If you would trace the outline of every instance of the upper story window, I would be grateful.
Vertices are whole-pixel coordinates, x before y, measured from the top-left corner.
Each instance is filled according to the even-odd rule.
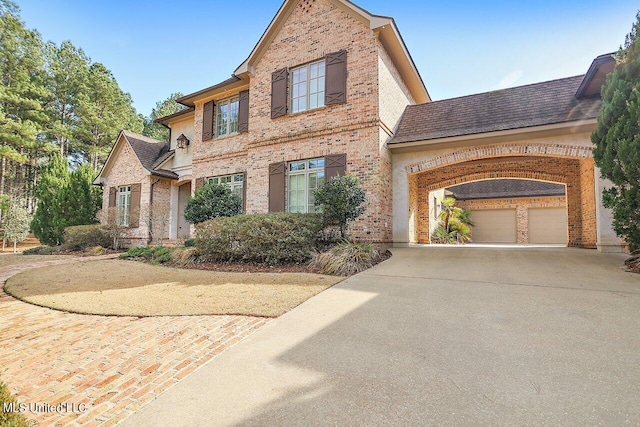
[[[118,213],[118,224],[122,226],[128,227],[130,224],[130,217],[131,195],[131,186],[123,186],[118,188],[118,197],[117,201]]]
[[[304,65],[292,68],[282,68],[273,72],[271,78],[271,118],[275,119],[289,114],[302,112],[329,105],[343,104],[347,103],[347,50],[342,50],[338,52],[327,54],[323,59]]]
[[[324,184],[325,170],[325,158],[310,159],[312,160],[290,162],[288,166],[288,211],[295,213],[312,213],[316,211],[315,204],[315,200],[313,194],[314,190],[320,187]]]
[[[220,101],[216,104],[216,137],[233,134],[238,132],[238,123],[239,101],[238,97],[235,97]]]
[[[290,78],[291,82],[290,95],[291,93],[290,106],[291,114],[321,107],[325,105],[325,60],[322,60],[292,69]]]

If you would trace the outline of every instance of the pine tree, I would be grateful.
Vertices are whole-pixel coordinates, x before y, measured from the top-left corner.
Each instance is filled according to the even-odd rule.
[[[143,134],[160,141],[168,141],[169,137],[169,130],[163,126],[154,122],[155,120],[178,112],[187,107],[185,107],[175,101],[178,98],[183,97],[182,93],[178,92],[172,94],[167,98],[165,100],[157,102],[151,113],[150,117],[144,119],[144,125]]]
[[[66,221],[59,205],[60,199],[58,195],[68,184],[69,180],[68,162],[57,153],[51,157],[50,162],[41,174],[36,190],[36,196],[38,200],[36,211],[31,225],[34,233],[42,243],[52,246],[59,245],[62,241],[64,229],[66,225]]]
[[[631,251],[640,250],[640,37],[640,12],[631,31],[627,36],[624,47],[617,53],[615,70],[607,76],[606,84],[602,89],[603,104],[598,117],[598,125],[592,136],[592,141],[595,145],[594,158],[604,177],[612,181],[614,186],[603,193],[603,202],[606,207],[612,208],[614,217],[613,226],[618,235],[625,238]]]

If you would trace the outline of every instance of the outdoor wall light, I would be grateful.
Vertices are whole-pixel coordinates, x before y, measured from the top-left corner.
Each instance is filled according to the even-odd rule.
[[[189,144],[190,144],[190,140],[183,134],[181,134],[177,139],[177,148],[182,149],[186,149]]]

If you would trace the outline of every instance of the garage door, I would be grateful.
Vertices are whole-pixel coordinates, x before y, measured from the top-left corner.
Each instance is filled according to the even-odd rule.
[[[503,210],[472,210],[470,216],[471,220],[476,224],[472,229],[472,239],[474,243],[516,243],[516,209],[505,209]]]
[[[567,236],[567,217],[565,208],[530,208],[528,211],[529,237],[529,243],[536,244],[566,244],[568,239]]]

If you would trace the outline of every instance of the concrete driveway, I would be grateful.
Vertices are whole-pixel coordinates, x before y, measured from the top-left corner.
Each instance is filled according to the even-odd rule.
[[[612,425],[640,423],[640,275],[627,274],[622,267],[624,256],[577,249],[514,249],[453,247],[396,249],[392,259],[367,272],[344,281],[274,321],[188,377],[124,422],[129,426],[298,425],[539,425]]]

